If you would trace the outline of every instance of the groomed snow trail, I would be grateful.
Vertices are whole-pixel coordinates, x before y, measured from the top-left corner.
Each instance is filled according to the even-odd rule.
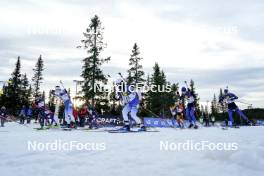
[[[239,129],[222,130],[216,127],[206,128],[202,128],[198,130],[193,130],[159,129],[161,132],[153,133],[112,134],[105,132],[85,132],[80,130],[70,131],[51,130],[43,131],[37,131],[32,128],[37,125],[31,125],[27,127],[14,123],[7,123],[5,128],[0,128],[0,176],[89,176],[136,176],[140,175],[153,176],[227,176],[262,176],[264,173],[264,136],[263,138],[264,127],[242,127]],[[75,141],[82,143],[105,143],[105,150],[81,151],[76,150],[68,151],[28,151],[28,141],[36,141],[42,143],[58,141],[66,142]],[[160,150],[160,142],[177,143],[183,143],[189,140],[194,142],[207,141],[214,143],[238,143],[238,150],[234,151],[212,151],[208,150],[200,151],[175,151],[177,150],[163,151]]]

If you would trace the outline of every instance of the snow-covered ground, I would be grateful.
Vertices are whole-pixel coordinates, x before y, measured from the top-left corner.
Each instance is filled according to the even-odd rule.
[[[196,130],[159,129],[161,132],[153,133],[112,134],[105,132],[87,132],[78,130],[74,131],[63,131],[57,130],[37,131],[33,129],[33,125],[27,127],[14,123],[8,123],[5,128],[0,128],[0,176],[57,176],[61,175],[66,176],[74,175],[79,176],[136,176],[140,175],[155,176],[197,176],[221,176],[248,176],[252,175],[256,176],[260,176],[264,174],[264,136],[263,138],[264,127],[242,127],[239,129],[222,130],[221,128],[203,128]],[[160,142],[172,144],[187,143],[188,140],[197,143],[202,141],[206,141],[214,143],[237,143],[238,150],[220,151],[210,151],[209,149],[201,151],[194,150],[190,151],[179,151],[175,150],[165,151],[160,150]],[[87,143],[91,145],[95,143],[99,145],[93,150],[51,151],[53,150],[37,151],[28,150],[28,141],[42,143],[58,141],[65,143],[75,141],[83,144]]]

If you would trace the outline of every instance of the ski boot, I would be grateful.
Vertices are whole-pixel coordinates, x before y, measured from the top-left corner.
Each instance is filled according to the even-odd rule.
[[[188,127],[188,128],[192,128],[194,125],[191,123]]]
[[[247,122],[246,122],[248,126],[253,126],[253,123],[252,122],[248,120]]]
[[[128,125],[124,125],[123,127],[118,130],[122,131],[130,131],[130,126]]]
[[[147,131],[146,127],[143,125],[137,130],[141,132],[142,131]]]
[[[198,129],[198,126],[196,125],[194,125],[194,129]]]

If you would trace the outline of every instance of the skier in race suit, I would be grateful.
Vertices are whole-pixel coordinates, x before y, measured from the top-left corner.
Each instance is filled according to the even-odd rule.
[[[118,85],[118,89],[116,92],[116,96],[115,94],[116,99],[120,100],[122,105],[123,105],[122,114],[124,121],[124,125],[120,130],[130,131],[130,127],[128,115],[130,113],[131,118],[136,122],[136,125],[140,127],[139,131],[146,131],[146,128],[139,117],[137,115],[139,105],[142,97],[141,98],[141,94],[138,90],[137,92],[134,87],[130,85],[126,85],[124,81],[120,79],[119,78],[116,82],[117,87]]]
[[[237,112],[239,116],[243,118],[248,124],[252,124],[251,123],[248,119],[248,118],[238,107],[235,103],[234,101],[238,99],[238,97],[234,94],[230,92],[229,91],[227,88],[224,90],[224,94],[221,98],[220,96],[219,102],[222,103],[223,103],[223,102],[227,104],[228,108],[228,118],[229,116],[228,126],[233,126],[234,124],[233,116],[233,112]]]
[[[6,120],[7,116],[7,111],[5,107],[3,105],[0,110],[0,115],[1,127],[4,127],[4,124]]]
[[[173,117],[176,117],[176,120],[178,124],[179,128],[184,128],[184,118],[183,111],[184,113],[184,108],[181,102],[182,101],[176,101],[174,106],[171,106],[170,109],[171,113]]]
[[[73,105],[69,96],[69,94],[68,94],[66,89],[61,89],[60,86],[56,86],[55,89],[54,94],[57,96],[63,101],[65,109],[64,111],[65,115],[65,122],[67,123],[68,127],[71,127],[71,123],[74,123],[75,121],[75,119],[73,115]]]
[[[187,99],[187,108],[185,110],[186,116],[190,124],[188,128],[190,128],[194,127],[194,129],[196,129],[199,127],[196,125],[195,108],[195,96],[191,90],[189,89],[184,88],[186,87],[182,87],[181,91],[182,93],[182,97],[188,98]]]

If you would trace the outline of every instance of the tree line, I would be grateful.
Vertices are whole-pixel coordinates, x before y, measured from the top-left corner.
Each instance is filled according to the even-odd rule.
[[[27,106],[31,105],[33,99],[40,96],[45,96],[45,93],[40,91],[40,86],[43,80],[43,75],[44,65],[43,60],[41,55],[40,55],[36,63],[35,68],[33,68],[34,73],[32,79],[31,78],[32,83],[31,84],[29,80],[26,73],[21,73],[21,60],[19,55],[18,57],[15,66],[15,68],[11,75],[11,78],[8,79],[8,81],[3,81],[3,88],[2,93],[0,97],[0,106],[4,106],[8,109],[11,114],[18,114],[18,112],[21,108],[23,105]]]

